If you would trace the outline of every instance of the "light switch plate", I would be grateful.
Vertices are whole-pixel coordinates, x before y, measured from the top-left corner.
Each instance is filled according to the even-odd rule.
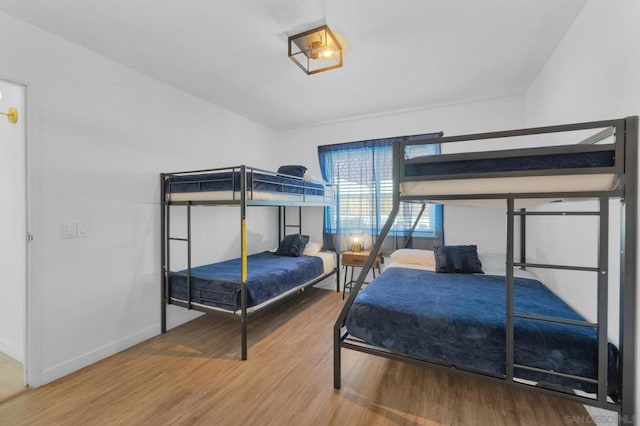
[[[88,223],[84,222],[78,222],[77,225],[77,237],[80,238],[84,238],[88,237],[89,232],[89,228]]]
[[[63,223],[62,226],[62,238],[65,239],[76,238],[77,234],[77,228],[76,223]]]

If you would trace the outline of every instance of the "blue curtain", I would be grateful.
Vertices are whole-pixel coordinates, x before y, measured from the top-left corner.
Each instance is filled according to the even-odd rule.
[[[399,141],[426,139],[440,137],[442,133],[427,134],[389,138],[319,146],[318,151],[321,171],[325,180],[333,185],[336,193],[335,206],[325,208],[324,226],[325,246],[334,247],[327,240],[339,230],[341,234],[360,233],[376,237],[383,227],[392,208],[393,186],[392,164],[393,160],[393,143]],[[414,238],[422,238],[442,240],[442,206],[429,204],[426,209],[420,222],[414,233]],[[407,236],[421,208],[421,204],[403,203],[390,234],[394,238]],[[436,155],[440,153],[439,144],[409,146],[407,153],[411,156]]]

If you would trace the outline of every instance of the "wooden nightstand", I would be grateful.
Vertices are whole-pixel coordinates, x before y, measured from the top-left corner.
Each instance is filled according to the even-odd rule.
[[[354,276],[354,268],[357,267],[362,268],[366,262],[370,254],[370,250],[365,250],[358,252],[346,251],[342,253],[342,258],[341,262],[345,269],[343,291],[343,300],[347,289],[351,290],[353,283],[355,283]],[[379,274],[380,272],[380,264],[383,263],[383,256],[379,253],[372,266],[373,278],[376,278],[376,269]],[[347,281],[347,276],[349,271],[349,267],[351,267],[351,272],[349,281]]]

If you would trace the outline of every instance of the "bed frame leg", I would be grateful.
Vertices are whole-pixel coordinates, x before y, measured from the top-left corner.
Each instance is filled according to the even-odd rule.
[[[633,325],[637,322],[636,305],[637,290],[636,285],[636,276],[637,266],[636,262],[637,244],[638,204],[638,167],[637,163],[638,149],[638,116],[626,117],[625,140],[625,196],[622,211],[622,248],[623,254],[620,265],[621,277],[620,304],[620,324],[625,324],[620,329],[620,357],[621,365],[619,374],[621,395],[619,424],[637,424],[636,403],[636,329]]]
[[[334,330],[334,389],[340,389],[341,385],[341,353],[340,336],[339,331]]]
[[[161,333],[163,334],[167,332],[166,320],[167,286],[167,270],[169,267],[167,264],[167,252],[169,248],[167,242],[167,231],[169,216],[168,217],[169,209],[166,198],[165,187],[165,173],[160,174],[161,214],[161,272]]]
[[[166,321],[166,301],[164,297],[163,296],[161,303],[161,333],[163,334],[167,332]]]
[[[247,319],[242,317],[241,322],[241,359],[243,360],[247,360]]]

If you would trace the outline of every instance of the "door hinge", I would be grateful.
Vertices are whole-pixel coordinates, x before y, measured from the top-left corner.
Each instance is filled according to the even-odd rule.
[[[27,241],[30,242],[34,240],[34,238],[33,234],[29,233],[27,233]]]

